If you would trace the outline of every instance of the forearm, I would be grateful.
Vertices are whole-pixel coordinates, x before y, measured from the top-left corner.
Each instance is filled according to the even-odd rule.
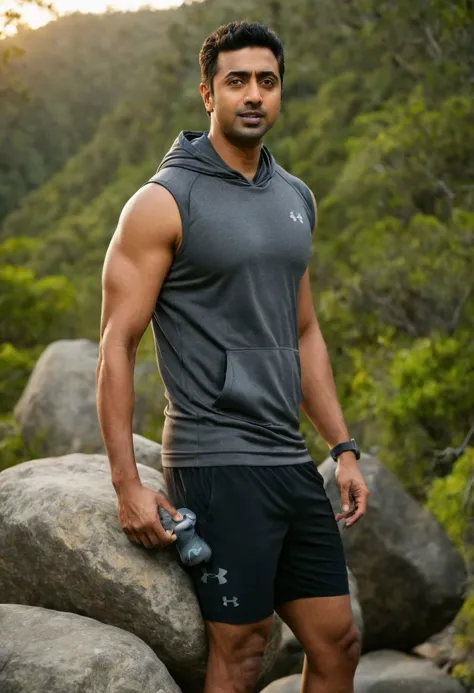
[[[330,360],[325,343],[317,322],[315,321],[300,335],[299,344],[302,379],[302,391],[303,395],[302,408],[318,432],[330,448],[339,443],[349,439],[349,435],[338,400]]]
[[[134,403],[133,375],[135,362],[135,354],[122,345],[110,345],[102,342],[97,369],[97,406],[100,426],[111,469],[112,483],[117,492],[124,486],[140,481],[133,451],[133,433],[132,426]]]

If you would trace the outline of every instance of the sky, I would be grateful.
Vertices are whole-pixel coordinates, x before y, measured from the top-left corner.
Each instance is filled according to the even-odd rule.
[[[144,6],[160,9],[181,5],[183,0],[53,0],[53,4],[56,10],[61,14],[73,12],[77,11],[86,13],[91,12],[101,13],[109,9],[121,11],[132,10],[136,10]],[[51,14],[46,11],[39,9],[32,4],[31,6],[26,5],[21,8],[24,22],[28,24],[33,28],[37,28],[51,20]],[[0,0],[1,8],[3,12],[5,6],[15,8],[15,0],[5,1]]]

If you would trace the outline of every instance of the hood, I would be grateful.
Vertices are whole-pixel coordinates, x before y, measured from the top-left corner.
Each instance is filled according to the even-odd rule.
[[[275,172],[275,162],[269,150],[262,144],[259,164],[254,178],[251,182],[241,173],[229,167],[217,153],[208,138],[209,132],[182,131],[176,139],[171,148],[165,156],[159,166],[157,172],[165,168],[172,167],[181,168],[220,178],[239,185],[265,187],[271,180]]]

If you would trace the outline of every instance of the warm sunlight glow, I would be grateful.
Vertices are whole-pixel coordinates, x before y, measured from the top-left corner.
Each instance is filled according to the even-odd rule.
[[[137,10],[144,7],[149,7],[155,9],[163,9],[177,6],[182,4],[183,0],[81,0],[53,0],[53,5],[60,15],[74,12],[93,13],[102,13],[108,10],[125,11],[130,11]],[[18,6],[14,0],[6,3],[2,2],[2,12],[8,9],[14,10],[18,9],[22,15],[22,22],[29,25],[33,28],[37,28],[45,24],[54,17],[47,11],[34,6],[35,4]]]

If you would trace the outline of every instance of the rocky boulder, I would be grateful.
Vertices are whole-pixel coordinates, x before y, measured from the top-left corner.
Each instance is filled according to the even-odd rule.
[[[38,456],[54,456],[77,452],[93,453],[101,449],[103,444],[98,421],[96,403],[96,369],[98,357],[98,344],[85,339],[73,340],[60,340],[49,345],[38,360],[14,412],[26,445]],[[135,373],[135,388],[136,400],[134,414],[133,431],[141,432],[146,409],[154,408],[154,403],[160,401],[163,388],[159,383],[160,393],[150,402],[142,391],[150,379],[149,364],[137,367]],[[161,417],[163,408],[156,406],[156,417]]]
[[[354,689],[354,693],[462,693],[464,689],[460,683],[438,669],[430,662],[395,651],[380,651],[370,653],[362,657],[356,672]],[[299,693],[301,686],[301,675],[296,674],[275,681],[263,689],[262,693]]]
[[[0,603],[0,631],[2,635],[0,647],[0,690],[4,693],[77,693],[157,693],[160,689],[164,693],[181,693],[167,670],[148,645],[129,632],[78,615],[34,607]]]
[[[379,651],[369,653],[361,658],[356,674],[355,684],[355,693],[416,693],[462,693],[464,689],[460,682],[450,677],[428,661],[396,651]]]
[[[348,563],[356,579],[364,622],[364,650],[393,649],[408,650],[441,630],[450,623],[462,605],[466,578],[464,564],[456,549],[434,517],[406,493],[394,475],[373,456],[363,455],[360,461],[360,468],[370,492],[367,513],[358,523],[346,531],[340,526]],[[325,487],[335,512],[340,511],[340,493],[335,480],[336,465],[330,458],[319,467],[325,481]]]
[[[32,605],[84,615],[133,633],[150,646],[182,688],[200,686],[204,677],[207,652],[205,630],[190,578],[178,562],[174,545],[164,550],[139,547],[130,542],[120,528],[117,517],[117,499],[111,483],[109,466],[106,456],[74,454],[63,457],[25,462],[0,473],[0,602]],[[138,464],[141,481],[158,492],[164,491],[162,473]],[[277,620],[267,649],[264,672],[271,667],[279,644],[280,624]]]

